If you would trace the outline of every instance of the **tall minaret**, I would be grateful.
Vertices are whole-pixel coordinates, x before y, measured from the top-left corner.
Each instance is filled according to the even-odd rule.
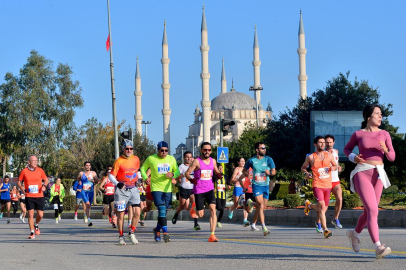
[[[142,95],[141,86],[141,77],[139,67],[138,57],[137,55],[136,64],[135,83],[135,93],[134,91],[135,99],[135,114],[134,118],[136,123],[135,127],[135,131],[140,135],[142,135],[142,126],[141,121],[142,123],[143,116],[141,113],[141,99]]]
[[[258,106],[261,102],[261,93],[262,87],[260,84],[260,70],[261,62],[259,58],[259,47],[257,33],[257,28],[255,24],[254,44],[253,47],[253,59],[252,63],[254,70],[254,84],[252,88],[255,92],[255,101],[256,99]]]
[[[169,66],[170,60],[168,57],[168,45],[166,31],[166,21],[164,21],[164,30],[162,44],[162,57],[161,61],[162,65],[162,74],[163,82],[161,86],[163,93],[163,107],[162,111],[163,119],[163,140],[168,143],[169,147],[168,148],[170,153],[170,118],[171,112],[169,104],[170,104],[169,95],[170,86],[169,79]]]
[[[221,83],[221,94],[226,93],[227,91],[227,84],[225,71],[224,64],[224,59],[222,59],[222,66]]]
[[[211,102],[209,98],[209,81],[210,77],[208,61],[208,53],[209,49],[208,42],[208,34],[206,22],[204,4],[203,6],[203,10],[201,30],[201,44],[200,48],[201,52],[202,72],[201,71],[202,89],[202,103],[201,101],[203,112],[203,142],[210,142],[210,126],[211,120],[210,118]]]
[[[298,33],[299,47],[297,50],[299,57],[299,74],[298,79],[300,83],[300,96],[302,99],[306,99],[307,95],[307,81],[308,77],[306,74],[306,56],[307,50],[305,47],[305,36],[303,23],[302,18],[302,13],[300,9],[300,18],[299,29]]]

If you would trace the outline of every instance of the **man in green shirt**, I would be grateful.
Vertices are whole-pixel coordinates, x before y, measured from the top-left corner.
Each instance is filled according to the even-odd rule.
[[[158,209],[158,217],[157,226],[154,230],[155,239],[158,243],[161,240],[160,235],[161,228],[164,235],[163,237],[165,242],[170,242],[170,237],[167,231],[167,224],[166,211],[171,202],[172,196],[172,184],[176,184],[175,178],[179,176],[180,173],[174,156],[168,155],[168,144],[164,141],[160,141],[157,146],[159,153],[149,156],[141,167],[141,174],[146,184],[151,186],[151,193],[154,199],[154,203]],[[147,171],[149,168],[151,172],[151,177],[149,181],[148,179]]]

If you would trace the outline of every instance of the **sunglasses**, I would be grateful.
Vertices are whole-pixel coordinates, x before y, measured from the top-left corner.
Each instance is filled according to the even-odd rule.
[[[205,151],[210,152],[213,150],[209,149],[202,149],[202,151],[207,152]]]
[[[260,147],[257,149],[265,150],[267,148],[265,147]]]
[[[168,149],[160,149],[160,152],[168,152]]]
[[[125,150],[133,150],[133,148],[125,148]]]

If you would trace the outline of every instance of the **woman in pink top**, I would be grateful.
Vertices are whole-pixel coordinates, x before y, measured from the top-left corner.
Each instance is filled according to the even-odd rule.
[[[391,252],[391,248],[381,245],[379,238],[378,213],[378,207],[383,188],[387,188],[391,185],[383,168],[383,161],[384,155],[390,161],[394,161],[395,157],[395,152],[392,145],[391,137],[387,131],[379,129],[382,119],[382,113],[379,105],[373,104],[365,107],[363,111],[363,116],[364,120],[362,123],[361,129],[353,133],[349,141],[345,147],[344,152],[352,162],[357,163],[357,166],[351,174],[351,190],[357,192],[363,203],[364,207],[364,211],[360,216],[355,230],[348,230],[347,235],[355,252],[359,252],[360,248],[360,244],[359,235],[365,226],[368,226],[369,233],[376,250],[376,258],[383,258]],[[351,152],[357,145],[359,149],[359,154],[357,155]]]

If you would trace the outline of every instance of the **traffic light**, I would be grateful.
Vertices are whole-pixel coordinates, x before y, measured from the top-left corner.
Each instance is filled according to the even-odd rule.
[[[132,141],[133,139],[133,130],[131,127],[130,129],[122,132],[121,135],[124,139],[127,139]]]
[[[230,127],[235,125],[235,121],[231,120],[222,119],[221,122],[221,129],[223,133],[223,136],[227,136],[230,130]]]

